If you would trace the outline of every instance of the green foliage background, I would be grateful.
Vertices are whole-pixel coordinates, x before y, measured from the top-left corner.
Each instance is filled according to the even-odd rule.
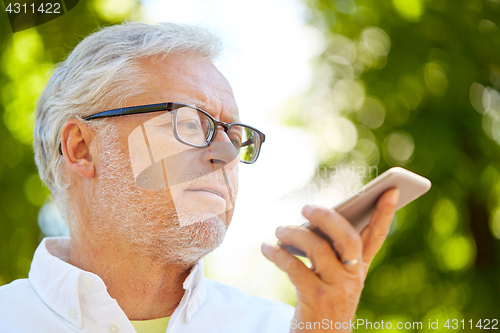
[[[391,235],[373,263],[361,301],[357,317],[375,321],[422,321],[426,327],[429,318],[440,320],[441,326],[447,319],[470,320],[500,318],[500,212],[500,124],[500,2],[496,0],[307,0],[310,24],[319,30],[324,40],[323,51],[314,64],[316,71],[310,92],[293,102],[285,115],[285,121],[288,125],[303,127],[317,137],[322,166],[329,170],[338,165],[367,167],[374,166],[381,172],[393,166],[402,166],[429,178],[433,184],[431,191],[416,202],[398,212]],[[332,145],[328,139],[331,132],[340,130],[341,144]]]
[[[500,1],[494,0],[307,0],[311,24],[322,33],[325,49],[315,62],[316,74],[310,93],[292,102],[284,119],[289,125],[302,127],[317,135],[322,165],[326,167],[341,165],[377,166],[381,171],[398,164],[427,177],[434,183],[429,193],[398,213],[393,232],[372,265],[357,317],[375,321],[422,321],[453,318],[460,320],[495,318],[500,319],[500,243],[500,85]],[[51,65],[61,61],[82,38],[99,27],[118,22],[131,12],[110,16],[96,4],[110,1],[80,1],[77,7],[64,16],[38,27],[12,34],[5,14],[0,17],[0,285],[27,276],[33,253],[42,236],[37,225],[37,213],[49,194],[40,182],[34,163],[31,145],[33,122],[32,111]],[[328,138],[340,118],[345,126],[336,127],[343,136],[343,145],[329,146]]]
[[[119,12],[109,10],[110,1],[89,0],[80,2],[77,6],[66,14],[43,25],[13,34],[3,4],[0,4],[1,11],[0,16],[0,286],[15,279],[27,277],[34,251],[43,236],[37,224],[37,214],[49,194],[48,190],[42,185],[33,159],[32,138],[34,118],[32,113],[37,99],[48,77],[51,66],[65,59],[68,53],[86,36],[100,27],[120,22],[131,13],[135,5],[134,1],[122,1]],[[133,12],[140,12],[139,8],[135,8]]]

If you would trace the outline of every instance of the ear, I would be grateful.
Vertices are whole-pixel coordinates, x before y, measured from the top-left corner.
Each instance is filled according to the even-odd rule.
[[[90,150],[90,144],[94,137],[93,133],[85,123],[77,119],[70,119],[63,126],[61,134],[61,146],[65,162],[71,170],[86,178],[93,178],[95,174],[95,167]]]

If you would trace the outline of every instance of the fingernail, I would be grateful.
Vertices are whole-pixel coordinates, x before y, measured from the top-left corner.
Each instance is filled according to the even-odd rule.
[[[395,189],[391,196],[390,200],[391,204],[396,205],[397,205],[397,204],[399,200],[399,189]]]
[[[282,235],[283,235],[285,228],[283,227],[278,227],[275,232],[276,236],[279,237]]]
[[[316,208],[312,205],[307,205],[302,208],[302,215],[306,217],[306,216],[310,215],[314,210]]]
[[[270,244],[266,243],[262,243],[261,246],[261,250],[264,254],[268,254],[269,253],[271,248]]]

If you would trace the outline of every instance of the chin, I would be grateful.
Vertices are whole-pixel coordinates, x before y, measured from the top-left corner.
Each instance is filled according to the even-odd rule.
[[[186,227],[194,225],[203,225],[203,224],[207,225],[221,223],[225,225],[225,214],[221,214],[219,215],[215,213],[205,212],[201,213],[179,214],[177,218],[178,223],[180,227]]]
[[[154,257],[163,263],[179,265],[187,268],[193,265],[209,253],[218,247],[223,241],[227,228],[224,222],[219,216],[212,214],[213,215],[200,221],[197,216],[189,219],[197,222],[189,225],[166,228],[163,232],[159,232],[154,235],[153,244],[149,244],[150,256]]]

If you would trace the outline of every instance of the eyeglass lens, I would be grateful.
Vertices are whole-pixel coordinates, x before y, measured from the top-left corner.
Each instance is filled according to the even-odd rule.
[[[176,120],[176,124],[177,134],[179,138],[187,143],[199,146],[205,146],[211,139],[214,134],[216,125],[210,117],[198,110],[188,107],[182,107],[177,109]],[[257,131],[242,125],[232,125],[228,134],[229,138],[237,150],[241,160],[251,162],[255,158],[260,141],[260,137]]]

